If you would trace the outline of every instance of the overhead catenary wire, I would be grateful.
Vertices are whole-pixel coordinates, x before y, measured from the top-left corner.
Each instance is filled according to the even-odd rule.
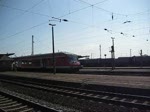
[[[97,6],[96,5],[102,2],[94,3],[96,4],[91,4],[87,2],[86,2],[83,0],[77,0],[86,4],[94,7],[101,10],[102,11],[106,12],[111,15],[112,15],[112,13],[116,15],[127,16],[127,15],[114,12],[101,8]]]
[[[49,17],[51,16],[48,15],[39,13],[27,10],[22,9],[9,6],[2,4],[0,4],[1,7],[5,7],[11,9],[19,11],[20,11],[24,12],[22,14],[26,13],[30,13],[42,16]],[[32,9],[31,7],[30,10]]]
[[[19,10],[19,11],[28,12],[29,13],[35,14],[41,16],[47,17],[50,18],[51,16],[45,14],[41,14],[41,13],[36,13],[37,12],[27,11],[27,10],[19,9],[19,8],[12,8],[12,7],[6,6],[7,8],[10,8],[15,10]],[[76,12],[80,11],[92,6],[93,6],[92,4],[91,6],[84,7],[80,9],[77,9],[77,10],[70,12],[71,13],[66,14],[59,17],[58,18],[60,18]],[[104,21],[104,22],[109,22],[109,20],[108,21]],[[97,4],[100,2],[96,3]],[[113,20],[115,20],[114,18]],[[43,0],[42,0],[43,1]],[[101,2],[100,3],[101,3]],[[5,6],[5,5],[4,5]]]
[[[104,9],[97,6],[96,5],[100,3],[103,3],[103,2],[99,2],[95,4],[92,4],[84,1],[84,0],[77,0],[81,2],[94,7],[101,10],[101,11],[107,12],[108,14],[112,15],[112,13],[116,15],[125,16],[127,17],[127,16],[135,16],[135,15],[141,15],[141,14],[146,13],[150,11],[150,9],[147,10],[142,12],[134,13],[134,14],[122,14],[122,13],[117,13],[117,12],[114,12]],[[76,0],[75,0],[76,1]],[[104,1],[105,1],[105,0]],[[106,1],[107,1],[107,0]]]
[[[39,24],[26,29],[18,32],[14,34],[10,35],[6,37],[4,37],[0,39],[1,41],[7,39],[5,38],[10,38],[14,36],[25,32],[30,30],[34,28],[42,25],[48,23],[48,22],[49,21],[45,22]],[[80,24],[90,27],[93,25],[90,25],[78,22],[72,21],[69,20],[69,22]],[[116,32],[118,33],[119,33],[121,32]],[[94,26],[97,27],[99,26]],[[102,28],[101,30],[103,30]],[[113,31],[115,32],[117,31]],[[131,31],[131,30],[130,29],[130,31]]]
[[[78,41],[73,44],[68,42],[66,43],[62,42],[61,44],[58,44],[62,46],[62,44],[64,48],[66,45],[67,49],[69,47],[75,46],[79,46],[79,42]],[[27,54],[28,53],[29,55],[30,51],[30,47],[28,46],[29,47],[25,49],[27,50],[21,50],[25,53],[22,54]],[[49,48],[50,50],[49,46],[42,46],[44,47],[40,48],[40,51],[45,50],[47,49],[50,53]],[[96,36],[89,36],[89,39],[92,39],[92,37],[99,37],[99,35],[94,35]],[[85,42],[86,41],[88,40],[86,39],[87,40],[84,39],[85,37],[82,39],[86,40],[83,42],[80,42],[80,44],[84,44]],[[99,43],[96,38],[95,43],[95,44],[99,44]],[[20,49],[17,50],[20,51]],[[76,40],[75,38],[74,41]],[[44,43],[43,45],[45,45]],[[29,44],[30,44],[30,43],[29,42]],[[41,43],[40,44],[41,46]],[[74,49],[74,48],[73,47],[73,49]]]
[[[83,0],[73,0],[75,1],[79,1],[86,4],[93,6],[96,5],[109,1],[110,0],[106,0],[100,1],[98,2],[93,4],[86,2]]]
[[[45,24],[49,22],[50,21],[46,21],[44,22],[43,22],[34,26],[28,28],[18,32],[14,34],[10,35],[6,37],[0,38],[1,41],[5,39],[11,38],[16,35],[23,33],[30,30],[34,28]]]
[[[21,41],[10,45],[15,46],[24,42],[26,41],[24,40],[21,40]],[[81,32],[86,29],[91,28],[89,26],[87,27],[81,28],[80,30]],[[72,34],[77,34],[77,33],[73,31],[68,33],[69,35]],[[41,44],[42,42],[42,40],[36,40],[36,42]],[[7,45],[5,43],[5,47],[1,47],[1,49],[3,49],[7,48]],[[65,35],[67,34],[63,35],[58,36],[60,37],[67,36]],[[59,41],[65,40],[63,39]],[[34,28],[36,28],[35,26]],[[22,33],[24,33],[23,31]],[[19,34],[21,34],[20,32]],[[27,29],[27,31],[28,31],[28,30]],[[79,33],[79,32],[78,31],[78,33]],[[15,35],[14,34],[14,36],[15,36]],[[46,40],[46,42],[47,42],[47,41]],[[43,43],[43,45],[44,45],[44,44]]]
[[[97,37],[101,35],[89,36],[89,39],[93,39],[91,37]],[[67,45],[64,46],[68,46],[68,44],[70,44],[70,48],[73,45],[69,42],[66,43]],[[43,49],[45,49],[45,48],[48,49],[46,45],[45,47],[43,46]],[[76,43],[76,42],[73,44],[78,45],[78,42]],[[78,39],[74,39],[73,41],[78,40]],[[27,52],[26,53],[31,52],[26,50]],[[63,44],[64,45],[64,43],[60,40],[62,42],[61,44]],[[41,46],[41,42],[39,42]],[[28,45],[28,49],[30,50]],[[17,50],[20,51],[20,49]],[[85,37],[84,38],[82,37],[84,39]],[[86,39],[86,40],[88,40]],[[104,35],[103,36],[104,36]],[[86,38],[87,38],[87,37]],[[80,38],[81,39],[81,38]],[[60,45],[60,44],[59,45]],[[23,50],[24,51],[24,50]]]
[[[6,37],[4,37],[0,39],[1,41],[7,38],[10,38],[14,36],[25,32],[30,30],[34,28],[42,25],[48,23],[48,22],[49,21],[45,22],[39,24],[26,29],[16,33],[8,36]],[[84,25],[90,27],[93,25],[89,25],[82,23],[73,21],[69,21],[71,22]],[[119,33],[121,32],[114,31],[112,32]],[[129,34],[124,33],[127,35]],[[94,26],[97,27],[99,26]],[[149,27],[148,26],[148,28],[149,28]],[[102,30],[102,29],[101,28],[101,30]],[[111,29],[111,31],[112,31],[112,30]],[[130,29],[130,31],[131,31],[131,30]]]
[[[0,4],[0,6],[6,7],[11,9],[16,10],[23,11],[23,13],[27,13],[26,12],[39,15],[42,16],[44,16],[50,18],[50,16],[45,14],[38,13],[29,11],[30,10],[25,10],[17,8],[15,8],[5,5]],[[66,14],[62,16],[61,17],[69,15],[70,14],[83,10],[91,6],[88,6],[71,12],[68,14]],[[21,33],[25,31],[27,31],[29,30],[26,30],[22,31],[21,31],[11,35],[3,38],[1,39],[0,40],[4,40],[4,38],[9,38],[16,35]],[[33,28],[37,26],[39,26],[39,24],[34,26],[33,27]],[[40,0],[42,1],[44,0]],[[28,29],[30,29],[29,27]],[[39,3],[40,3],[40,2],[39,1]],[[37,7],[37,4],[36,5]],[[31,26],[31,28],[32,28],[32,27]],[[60,17],[59,17],[59,18],[60,18]]]
[[[23,16],[25,13],[30,12],[28,11],[39,5],[40,4],[42,4],[40,3],[44,1],[45,0],[41,0],[35,4],[31,7],[26,10],[21,9],[12,7],[6,5],[0,4],[1,7],[5,7],[8,8],[19,11],[22,11],[21,15],[20,13],[19,16],[18,15],[16,16],[12,19],[11,20],[11,21],[7,22],[7,24],[3,26],[7,26],[8,27],[12,21],[13,22],[15,20],[17,19],[15,18],[19,19],[17,18]],[[1,35],[2,35],[2,34],[1,33]]]
[[[76,10],[76,11],[72,11],[71,15],[72,14],[75,13],[77,11],[77,12],[81,10]],[[47,16],[43,15],[42,15],[40,16],[51,17],[46,15]],[[37,13],[37,15],[40,15],[40,14]],[[81,22],[82,26],[84,23],[82,24]],[[29,31],[28,29],[27,31]],[[22,33],[24,33],[23,31]],[[20,34],[19,32],[18,34]],[[87,5],[87,7],[88,7],[88,6]],[[89,7],[90,7],[90,6],[89,5]],[[82,8],[81,9],[82,11]],[[86,8],[85,7],[85,9],[86,9]],[[83,8],[83,10],[84,10],[84,9]],[[32,13],[32,12],[31,11],[31,13]],[[75,23],[75,22],[74,21],[74,23]],[[80,24],[80,23],[79,22],[79,24]],[[15,36],[15,35],[14,34],[14,36]]]
[[[75,36],[71,36],[69,39],[70,41],[74,41],[82,38],[84,39],[85,37],[84,36],[79,38],[74,39],[70,39],[77,36],[78,35],[76,35]],[[131,37],[134,35],[124,33],[123,32],[121,33],[125,34],[122,36]],[[147,29],[150,27],[143,27],[145,28],[131,29],[134,30],[139,30],[147,28]],[[135,36],[138,37],[144,35],[149,35],[149,33],[145,33],[147,34],[141,34]],[[118,32],[112,31],[113,34],[120,34],[121,32]],[[13,46],[21,43],[25,41],[24,40],[20,42],[14,44]],[[101,36],[105,36],[103,34],[101,35],[92,36],[93,37],[95,37],[98,36],[96,37]],[[60,40],[62,39],[59,39],[59,43],[63,41],[65,39]],[[42,40],[40,41],[36,40],[38,41],[36,42],[41,44]],[[83,29],[91,28],[89,27],[85,27],[87,28],[83,28],[82,30],[83,32]],[[60,35],[61,38],[63,35]],[[90,39],[92,37],[90,36],[89,36]],[[87,37],[86,37],[87,40],[89,38]],[[90,33],[89,30],[88,32]],[[91,32],[93,32],[92,30]],[[75,34],[77,33],[73,33]],[[4,46],[3,48],[5,48]],[[70,33],[69,32],[69,34],[70,34]],[[57,42],[58,42],[58,41],[57,40]],[[43,43],[43,45],[44,45],[44,44]]]
[[[96,5],[100,3],[104,3],[102,2],[107,1],[109,0],[103,0],[105,1],[98,2],[92,5],[87,6],[76,10],[74,11],[72,11],[57,18],[65,17],[66,16],[77,12],[91,7],[94,5]],[[77,0],[73,0],[75,1]]]

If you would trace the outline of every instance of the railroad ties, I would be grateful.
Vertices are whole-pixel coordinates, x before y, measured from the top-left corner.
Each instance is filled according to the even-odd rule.
[[[34,108],[30,107],[26,105],[24,105],[21,103],[17,101],[15,101],[5,96],[1,95],[0,96],[0,110],[3,112],[10,112],[15,111],[28,112],[35,111]]]
[[[59,111],[52,108],[49,108],[33,102],[31,101],[25,100],[27,99],[20,98],[16,96],[15,96],[12,94],[7,93],[0,91],[0,112],[59,112]]]
[[[81,99],[90,100],[88,101],[102,102],[107,104],[111,104],[115,105],[128,107],[133,108],[143,109],[146,110],[150,110],[150,97],[148,96],[144,96],[129,94],[115,93],[111,92],[99,91],[95,91],[83,89],[67,87],[52,85],[51,85],[36,83],[28,81],[26,83],[22,83],[21,80],[14,81],[4,80],[0,79],[3,82],[9,83],[17,85],[17,84],[21,86],[27,87],[44,91],[60,94],[61,95],[73,97]]]

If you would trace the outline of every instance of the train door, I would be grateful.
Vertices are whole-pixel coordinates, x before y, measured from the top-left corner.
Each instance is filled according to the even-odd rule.
[[[42,59],[42,67],[45,68],[46,68],[46,62],[47,64],[46,59]]]

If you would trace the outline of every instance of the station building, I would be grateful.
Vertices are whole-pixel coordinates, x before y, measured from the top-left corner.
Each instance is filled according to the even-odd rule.
[[[6,54],[0,54],[0,71],[11,70],[12,62],[13,64],[13,59],[8,56],[14,55],[14,53],[8,53]]]

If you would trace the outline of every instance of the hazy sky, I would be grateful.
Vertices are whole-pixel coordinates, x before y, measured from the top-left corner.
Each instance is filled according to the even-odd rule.
[[[37,54],[48,53],[52,52],[52,41],[51,34],[52,36],[51,26],[49,26],[49,23],[56,24],[54,28],[55,42],[55,52],[64,51],[73,53],[81,55],[92,55],[93,58],[98,58],[100,54],[99,49],[99,45],[101,45],[102,53],[102,58],[104,58],[104,54],[107,54],[107,57],[110,57],[110,48],[112,44],[111,36],[115,38],[115,53],[116,57],[125,56],[130,56],[130,49],[132,49],[132,55],[138,56],[141,49],[143,50],[143,54],[147,54],[150,55],[150,0],[1,0],[0,3],[0,53],[14,53],[18,56],[31,54],[31,38],[34,34],[34,53]],[[55,20],[51,18],[54,17],[62,19],[67,19],[69,22],[49,21],[50,20]],[[122,23],[127,22],[124,24]]]

